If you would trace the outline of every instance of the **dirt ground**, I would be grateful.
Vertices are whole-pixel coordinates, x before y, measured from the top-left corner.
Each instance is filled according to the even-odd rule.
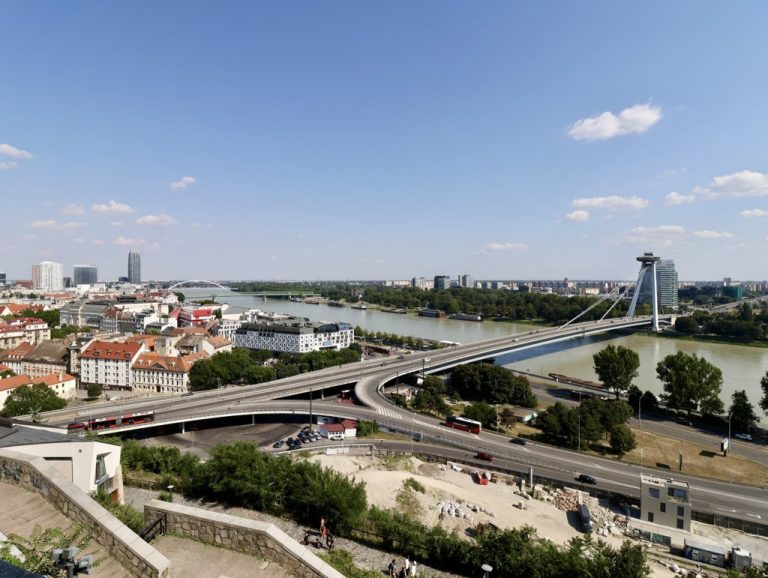
[[[470,474],[471,469],[456,470],[445,466],[426,463],[412,457],[382,458],[363,456],[315,455],[309,459],[366,483],[369,503],[385,508],[396,508],[410,512],[426,525],[441,524],[448,530],[456,529],[459,534],[470,536],[477,524],[490,522],[501,528],[510,528],[530,525],[537,530],[538,535],[559,544],[565,544],[569,539],[582,534],[577,514],[559,509],[553,504],[557,495],[544,493],[541,499],[528,499],[520,493],[518,486],[506,484],[506,478],[500,476],[498,482],[480,486]],[[738,532],[695,523],[693,533],[725,543],[739,544],[753,551],[768,549],[768,540]],[[587,498],[593,515],[597,536],[617,548],[627,538],[621,534],[602,533],[599,529],[617,519],[607,504],[598,504],[594,498]],[[653,578],[665,578],[675,575],[658,562],[649,560]],[[461,516],[440,514],[451,507],[459,509]],[[419,484],[423,486],[424,492],[410,489]],[[417,483],[405,482],[411,478]]]

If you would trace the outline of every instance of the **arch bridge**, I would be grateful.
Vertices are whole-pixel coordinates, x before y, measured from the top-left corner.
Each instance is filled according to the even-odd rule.
[[[191,284],[204,284],[213,285],[221,289],[226,291],[230,291],[230,288],[222,285],[216,282],[205,280],[187,280],[176,283],[167,289],[170,290],[183,286]]]

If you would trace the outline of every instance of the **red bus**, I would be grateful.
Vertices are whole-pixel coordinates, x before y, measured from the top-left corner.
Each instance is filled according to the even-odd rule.
[[[145,411],[125,414],[120,416],[92,418],[86,421],[69,423],[67,427],[69,433],[76,433],[80,431],[88,431],[108,429],[128,425],[147,423],[154,421],[154,411]]]
[[[449,416],[446,420],[444,425],[449,427],[466,431],[476,434],[481,434],[481,422],[463,417]]]

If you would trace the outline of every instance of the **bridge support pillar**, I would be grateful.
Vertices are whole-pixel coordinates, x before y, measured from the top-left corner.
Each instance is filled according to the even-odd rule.
[[[186,433],[185,426],[186,425],[185,422],[182,421],[180,424],[181,430],[181,434],[185,434]]]
[[[255,414],[252,414],[252,425],[255,425]]]

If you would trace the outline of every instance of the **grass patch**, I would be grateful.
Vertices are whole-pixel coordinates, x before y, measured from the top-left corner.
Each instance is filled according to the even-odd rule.
[[[380,461],[381,466],[384,470],[391,471],[397,471],[399,470],[412,472],[412,465],[409,457],[404,455],[393,455],[389,456],[381,456]]]
[[[410,519],[416,521],[420,520],[423,510],[415,494],[408,486],[400,490],[396,498],[400,513]]]
[[[348,578],[381,578],[382,574],[378,571],[362,569],[355,565],[353,557],[348,551],[341,549],[334,549],[327,553],[319,555],[322,559],[341,573]]]
[[[682,442],[677,439],[658,435],[642,430],[631,428],[637,439],[637,448],[624,456],[623,461],[639,464],[641,455],[639,449],[643,448],[642,461],[644,466],[668,469],[672,472],[679,471],[679,457],[681,448],[683,452],[683,473],[750,485],[759,485],[768,479],[768,466],[761,464],[749,459],[730,453],[724,458],[718,447],[688,442]]]
[[[411,489],[420,493],[424,494],[426,490],[424,486],[414,478],[408,478],[402,482],[406,489]]]

